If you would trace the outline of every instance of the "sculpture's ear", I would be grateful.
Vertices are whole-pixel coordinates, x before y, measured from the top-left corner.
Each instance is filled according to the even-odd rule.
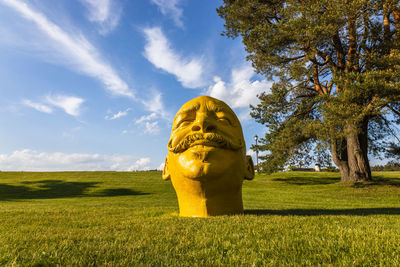
[[[170,175],[168,169],[168,157],[166,157],[163,171],[162,175],[162,179],[165,180],[170,180]]]
[[[254,178],[255,174],[253,161],[251,156],[247,155],[246,158],[246,166],[245,175],[245,179],[250,180],[252,180]]]

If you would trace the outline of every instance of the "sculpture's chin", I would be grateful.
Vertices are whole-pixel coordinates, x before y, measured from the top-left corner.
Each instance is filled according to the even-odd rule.
[[[225,172],[224,165],[225,164],[221,164],[221,159],[220,154],[225,150],[220,148],[209,146],[198,145],[191,147],[179,155],[179,163],[181,171],[184,177],[189,179],[203,181],[201,180],[215,179]]]

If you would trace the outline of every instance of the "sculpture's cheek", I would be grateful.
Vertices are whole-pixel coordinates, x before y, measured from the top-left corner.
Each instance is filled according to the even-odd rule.
[[[244,145],[242,141],[243,139],[242,131],[240,127],[220,127],[219,132],[222,135],[231,143],[236,145],[237,146],[242,146]]]
[[[187,131],[179,131],[177,132],[176,132],[171,135],[170,142],[169,142],[171,147],[174,147],[180,143],[178,142],[181,142],[185,137],[187,133]]]
[[[171,137],[168,144],[169,147],[172,148],[176,146],[178,142],[177,139],[176,135],[172,136]]]

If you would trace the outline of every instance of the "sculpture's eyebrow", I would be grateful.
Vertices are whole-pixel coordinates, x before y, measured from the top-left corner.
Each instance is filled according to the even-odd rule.
[[[199,111],[200,106],[198,103],[197,105],[193,105],[188,107],[186,107],[180,110],[176,115],[177,118],[180,115],[188,113],[197,111],[198,109]]]
[[[216,105],[213,103],[209,103],[207,106],[207,108],[211,111],[216,112],[214,113],[223,112],[227,114],[227,115],[231,116],[233,115],[233,111],[226,107],[218,105]]]
[[[238,122],[240,126],[240,123],[234,114],[233,111],[228,108],[224,107],[225,106],[216,105],[213,103],[209,103],[207,106],[209,110],[214,112],[216,113],[220,112],[224,112],[230,119],[231,117],[231,123],[233,123],[233,125],[236,125]]]

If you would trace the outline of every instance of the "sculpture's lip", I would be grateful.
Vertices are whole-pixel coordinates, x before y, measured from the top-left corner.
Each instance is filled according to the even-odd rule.
[[[192,143],[189,147],[201,146],[212,147],[218,147],[221,145],[216,142],[214,142],[209,140],[203,139],[205,140],[198,140]]]

